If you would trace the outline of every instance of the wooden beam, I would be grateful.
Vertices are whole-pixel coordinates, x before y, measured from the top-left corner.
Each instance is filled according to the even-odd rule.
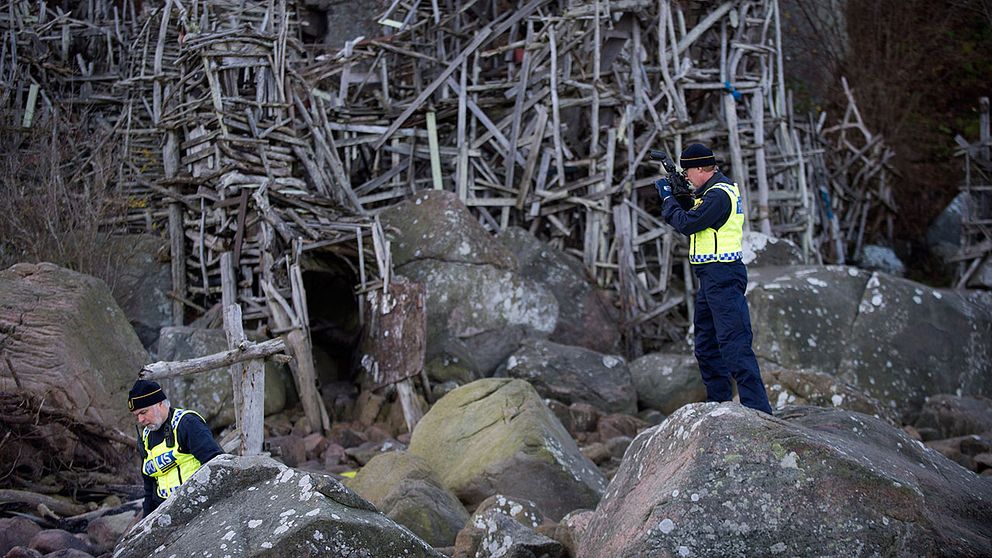
[[[285,351],[286,345],[282,339],[273,339],[258,343],[247,343],[235,349],[202,357],[176,362],[165,362],[161,361],[145,365],[139,374],[139,378],[153,380],[178,376],[186,376],[200,373],[219,368],[225,368],[235,363],[253,359],[263,359]]]

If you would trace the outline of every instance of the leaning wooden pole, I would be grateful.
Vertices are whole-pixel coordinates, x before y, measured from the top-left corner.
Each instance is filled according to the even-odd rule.
[[[296,360],[295,366],[292,366],[296,385],[307,420],[313,432],[322,432],[330,428],[326,411],[317,386],[316,372],[313,363],[310,343],[297,316],[287,301],[278,292],[275,287],[262,280],[261,284],[265,293],[269,310],[276,327],[285,336],[286,342]]]

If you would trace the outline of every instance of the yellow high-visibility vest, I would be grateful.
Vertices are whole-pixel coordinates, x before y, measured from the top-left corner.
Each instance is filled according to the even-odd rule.
[[[740,193],[736,184],[722,183],[715,183],[710,188],[716,188],[726,193],[730,198],[732,210],[726,222],[718,229],[708,228],[691,235],[690,240],[689,260],[691,264],[703,264],[717,262],[730,262],[742,259],[743,229],[745,217]],[[693,209],[699,206],[703,200],[698,198],[695,202]]]
[[[166,436],[163,441],[150,449],[148,445],[148,438],[151,431],[146,427],[142,434],[142,441],[146,456],[143,466],[143,472],[156,480],[156,493],[160,498],[165,499],[175,492],[202,464],[193,454],[181,452],[178,445],[178,427],[181,419],[188,414],[194,415],[202,419],[200,415],[194,411],[175,408],[172,419],[169,425],[162,425],[171,429],[171,436]]]

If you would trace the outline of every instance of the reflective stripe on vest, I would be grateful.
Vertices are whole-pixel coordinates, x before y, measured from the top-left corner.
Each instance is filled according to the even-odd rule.
[[[142,433],[142,441],[146,455],[146,459],[143,463],[143,474],[156,479],[156,491],[159,498],[166,499],[178,489],[184,481],[200,468],[201,464],[192,454],[180,452],[178,445],[178,427],[181,420],[187,413],[201,418],[199,414],[193,411],[175,408],[173,413],[173,417],[169,425],[173,434],[164,438],[161,443],[152,448],[148,448],[148,437],[151,431],[146,427]],[[169,445],[170,438],[173,443]]]
[[[730,197],[732,210],[726,222],[718,229],[708,228],[691,235],[689,259],[691,264],[703,264],[717,262],[731,262],[742,259],[743,229],[745,216],[739,190],[735,184],[721,183],[715,183],[710,188],[717,188],[724,192]],[[702,198],[695,202],[694,208],[702,204]]]

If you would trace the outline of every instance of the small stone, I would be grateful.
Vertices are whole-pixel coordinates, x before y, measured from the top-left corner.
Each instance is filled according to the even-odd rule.
[[[4,555],[13,548],[19,546],[27,546],[31,541],[42,529],[34,522],[28,519],[21,517],[13,517],[0,519],[0,556]]]
[[[28,547],[45,554],[68,548],[89,552],[93,549],[88,544],[66,531],[58,529],[49,529],[41,531],[34,536]]]

